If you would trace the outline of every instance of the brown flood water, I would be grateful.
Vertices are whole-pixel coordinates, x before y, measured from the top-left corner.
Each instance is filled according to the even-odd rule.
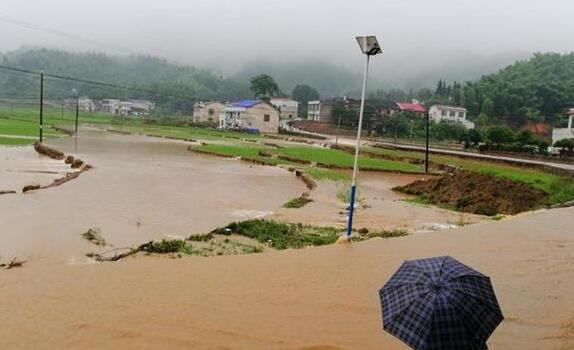
[[[488,343],[492,350],[565,350],[574,348],[574,208],[542,211],[505,220],[438,232],[422,233],[400,238],[251,255],[174,259],[164,257],[136,258],[116,263],[66,264],[61,262],[71,259],[83,263],[82,254],[94,248],[79,237],[79,233],[93,226],[100,226],[106,238],[117,246],[140,242],[168,234],[183,235],[246,217],[272,212],[279,216],[306,212],[304,208],[287,213],[279,206],[305,189],[302,184],[283,169],[249,165],[238,161],[189,154],[181,143],[127,136],[85,135],[75,151],[72,139],[53,140],[52,145],[79,156],[96,167],[65,185],[39,192],[0,197],[0,254],[3,258],[18,250],[31,255],[31,260],[21,268],[0,271],[0,349],[235,349],[266,350],[293,349],[304,350],[367,349],[406,350],[405,345],[383,332],[377,291],[405,259],[451,255],[490,276],[506,319]],[[386,188],[377,185],[381,179],[362,173],[365,201],[373,206],[358,212],[359,220],[375,220],[378,215],[389,224],[394,220],[379,214],[385,210],[409,222],[409,212],[390,205],[396,202]],[[319,209],[300,216],[308,219],[317,212],[333,213],[328,203],[337,186],[321,184],[314,195]],[[440,212],[424,210],[414,220],[433,221]],[[386,177],[390,185],[405,179]],[[336,213],[325,222],[339,219]]]
[[[76,156],[93,165],[94,169],[85,172],[78,178],[61,186],[32,193],[0,196],[0,257],[16,255],[33,258],[53,257],[68,259],[72,262],[88,261],[82,256],[94,248],[79,235],[91,227],[99,227],[107,241],[117,247],[139,244],[147,240],[178,236],[183,237],[193,233],[204,232],[233,221],[258,217],[272,213],[285,202],[301,193],[305,186],[288,172],[280,168],[253,166],[239,161],[199,155],[187,151],[185,143],[133,136],[104,135],[99,133],[87,133],[81,135],[76,148],[73,137],[48,141],[49,145]],[[0,149],[0,158],[7,152],[12,159],[4,166],[13,169],[43,169],[40,165],[32,166],[34,150],[27,147],[20,149]],[[49,163],[48,169],[70,168],[57,161],[46,161],[47,157],[41,157],[40,161]],[[51,183],[45,175],[36,179],[42,184]],[[30,180],[17,178],[22,184]]]

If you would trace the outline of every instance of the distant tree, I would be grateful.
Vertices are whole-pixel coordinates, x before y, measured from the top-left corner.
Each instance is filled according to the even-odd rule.
[[[303,85],[298,85],[294,87],[291,94],[291,98],[299,103],[299,117],[306,117],[308,104],[309,101],[318,100],[320,96],[319,92],[314,88],[308,85],[302,84]]]
[[[469,129],[467,133],[469,143],[475,147],[477,147],[480,143],[484,141],[484,139],[481,133],[476,129]]]
[[[467,138],[466,129],[462,124],[451,122],[441,122],[431,125],[430,133],[432,137],[438,140],[451,140],[460,142],[464,142]]]
[[[272,97],[276,96],[280,93],[280,89],[274,79],[270,76],[266,74],[262,74],[252,78],[250,81],[250,89],[257,98],[268,99]]]
[[[475,122],[476,126],[483,127],[489,124],[489,117],[484,113],[480,113],[474,120],[474,124]]]
[[[491,143],[498,146],[511,143],[514,141],[514,134],[512,130],[506,126],[497,126],[490,128],[487,132],[487,140]]]
[[[573,154],[574,148],[574,139],[561,139],[563,140],[559,140],[554,143],[554,147],[560,148],[564,151],[560,153],[565,153],[569,155]]]
[[[527,145],[531,145],[535,143],[536,140],[533,133],[529,130],[523,130],[517,134],[516,137],[516,142],[523,146]]]
[[[485,98],[482,103],[480,109],[481,114],[484,114],[488,116],[492,116],[495,114],[494,111],[494,105],[493,101],[488,98]]]

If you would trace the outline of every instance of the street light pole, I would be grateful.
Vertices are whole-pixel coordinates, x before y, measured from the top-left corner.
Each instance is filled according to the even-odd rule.
[[[429,170],[429,147],[430,127],[430,114],[427,110],[426,119],[426,138],[425,157],[425,173],[428,174]]]
[[[365,97],[367,84],[370,56],[382,53],[376,37],[372,36],[367,36],[365,37],[358,37],[356,38],[363,53],[367,56],[363,79],[359,117],[359,121],[357,133],[357,139],[355,149],[354,161],[350,195],[349,213],[346,237],[348,241],[350,239],[352,232],[354,209],[354,204],[356,192],[356,179],[358,167],[358,161],[361,138],[362,126],[364,111]]]

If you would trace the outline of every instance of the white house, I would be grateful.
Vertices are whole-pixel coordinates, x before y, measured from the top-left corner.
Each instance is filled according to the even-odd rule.
[[[259,100],[244,100],[232,104],[225,108],[225,112],[220,118],[219,127],[223,129],[238,129],[243,130],[248,129],[257,130],[263,133],[278,133],[279,127],[279,112],[274,106],[267,102]]]
[[[308,110],[307,119],[312,120],[318,122],[322,122],[324,123],[331,122],[332,118],[332,105],[331,101],[321,101],[318,100],[314,101],[308,101]]]
[[[95,111],[95,105],[93,101],[89,98],[85,97],[80,97],[77,102],[78,104],[78,109],[84,111],[91,112]]]
[[[126,116],[130,115],[132,112],[133,103],[129,101],[122,101],[119,103],[119,107],[118,111],[119,115]]]
[[[568,122],[568,127],[566,128],[555,128],[553,129],[552,138],[552,142],[553,144],[560,140],[565,139],[574,139],[573,118],[574,120],[574,108],[570,108],[567,113],[569,117]]]
[[[217,123],[221,119],[220,116],[225,114],[225,110],[226,106],[222,103],[218,102],[198,102],[194,104],[193,111],[193,121],[197,123],[198,122],[213,122]]]
[[[294,120],[298,118],[298,102],[289,98],[274,98],[270,100],[271,104],[277,108],[280,113],[280,120]]]
[[[114,114],[114,115],[118,113],[120,109],[120,105],[121,101],[117,99],[103,99],[99,101],[99,108],[102,112],[110,114]]]
[[[436,123],[443,122],[455,122],[460,123],[468,129],[472,129],[475,127],[474,123],[466,119],[467,115],[467,111],[466,108],[441,105],[432,105],[429,110],[429,116],[432,121]]]
[[[155,104],[153,102],[145,100],[130,100],[131,106],[131,113],[135,114],[136,115],[147,115],[155,108]]]

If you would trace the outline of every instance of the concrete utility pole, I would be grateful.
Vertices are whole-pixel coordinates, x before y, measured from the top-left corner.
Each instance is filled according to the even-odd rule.
[[[44,79],[44,75],[42,71],[40,74],[40,96],[39,117],[39,123],[40,121],[39,130],[39,141],[43,143],[43,91],[44,91],[43,87]]]

